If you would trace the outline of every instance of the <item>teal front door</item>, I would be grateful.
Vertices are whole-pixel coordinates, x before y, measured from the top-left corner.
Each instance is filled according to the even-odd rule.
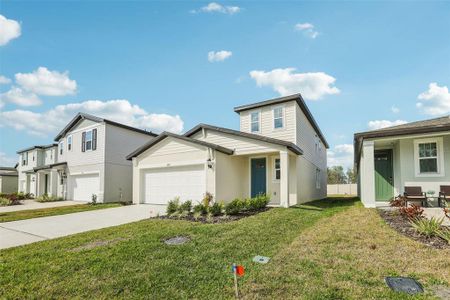
[[[266,194],[266,158],[253,158],[255,159],[251,159],[251,197],[255,197],[259,194]]]
[[[392,150],[379,150],[375,151],[374,155],[375,159],[375,191],[376,201],[388,201],[392,199],[394,195],[393,180],[393,171],[392,154]]]

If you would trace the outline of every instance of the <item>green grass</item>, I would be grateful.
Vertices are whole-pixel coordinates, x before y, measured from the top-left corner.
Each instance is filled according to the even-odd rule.
[[[405,250],[411,250],[410,257],[414,262],[408,266],[407,272],[422,280],[426,284],[437,283],[450,284],[449,254],[430,249],[399,235],[385,225],[373,210],[365,209],[352,198],[316,201],[291,209],[276,208],[238,221],[221,224],[204,224],[173,220],[145,220],[130,224],[89,232],[0,251],[0,298],[89,298],[100,299],[123,298],[177,299],[181,298],[224,299],[233,298],[233,281],[230,269],[232,263],[243,264],[247,272],[239,282],[245,298],[292,298],[325,299],[348,298],[353,299],[403,297],[388,291],[383,282],[383,276],[406,273],[403,264],[406,259]],[[177,235],[188,235],[192,241],[180,246],[165,246],[160,240]],[[391,252],[382,251],[379,257],[368,249],[366,243],[374,239],[377,247],[389,247]],[[256,264],[251,261],[254,255],[270,256],[272,260],[266,265]],[[381,267],[374,260],[385,259]]]
[[[93,205],[85,204],[73,205],[57,207],[37,209],[24,210],[20,211],[6,212],[0,212],[0,223],[28,219],[49,216],[60,215],[78,212],[109,208],[121,206],[121,204],[117,203],[109,203],[105,204],[101,204]]]

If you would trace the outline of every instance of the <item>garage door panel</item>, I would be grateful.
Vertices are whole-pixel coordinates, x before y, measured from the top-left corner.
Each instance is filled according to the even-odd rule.
[[[205,171],[203,165],[191,165],[193,166],[171,167],[147,170],[144,174],[144,189],[145,195],[144,197],[145,203],[160,204],[167,204],[167,202],[176,197],[180,197],[180,201],[193,200],[194,202],[201,200],[205,191],[206,184],[205,179]]]
[[[83,201],[90,202],[93,194],[99,195],[99,174],[90,174],[88,175],[75,175],[69,177],[69,182],[68,187],[69,191],[70,199],[77,201]]]

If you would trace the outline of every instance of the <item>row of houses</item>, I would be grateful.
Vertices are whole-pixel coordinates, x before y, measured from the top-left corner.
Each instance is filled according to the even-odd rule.
[[[182,135],[166,132],[159,135],[102,118],[82,113],[77,114],[57,135],[52,144],[35,146],[18,151],[19,157],[16,175],[12,169],[0,171],[1,180],[11,186],[11,179],[2,175],[9,171],[9,177],[16,176],[18,191],[38,196],[46,194],[77,201],[92,201],[93,197],[99,202],[131,201],[135,203],[165,204],[176,196],[183,200],[200,201],[206,192],[212,193],[216,199],[227,201],[237,198],[253,197],[262,193],[270,196],[272,205],[286,207],[305,202],[326,197],[327,155],[328,143],[300,94],[273,99],[234,108],[239,117],[239,131],[206,124],[199,124]],[[355,164],[358,177],[358,194],[366,207],[375,207],[379,203],[388,201],[405,190],[409,186],[419,187],[431,195],[438,195],[442,186],[450,185],[450,118],[446,116],[367,132],[357,133],[354,138]]]
[[[181,201],[188,200],[200,201],[206,192],[212,193],[216,199],[226,201],[239,197],[252,197],[262,193],[270,195],[271,204],[285,207],[326,196],[326,162],[328,143],[300,94],[288,96],[237,107],[233,110],[239,115],[240,131],[206,124],[199,124],[182,135],[164,132],[159,135],[102,118],[79,112],[56,136],[53,143],[29,147],[18,151],[18,191],[39,196],[45,194],[77,201],[91,201],[94,196],[98,202],[132,201],[136,203],[165,204],[175,197],[180,197]]]

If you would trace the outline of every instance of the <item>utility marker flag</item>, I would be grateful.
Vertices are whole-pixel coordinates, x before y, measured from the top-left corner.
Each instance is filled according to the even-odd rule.
[[[245,272],[244,267],[240,265],[233,265],[233,272],[239,276],[243,276]]]

